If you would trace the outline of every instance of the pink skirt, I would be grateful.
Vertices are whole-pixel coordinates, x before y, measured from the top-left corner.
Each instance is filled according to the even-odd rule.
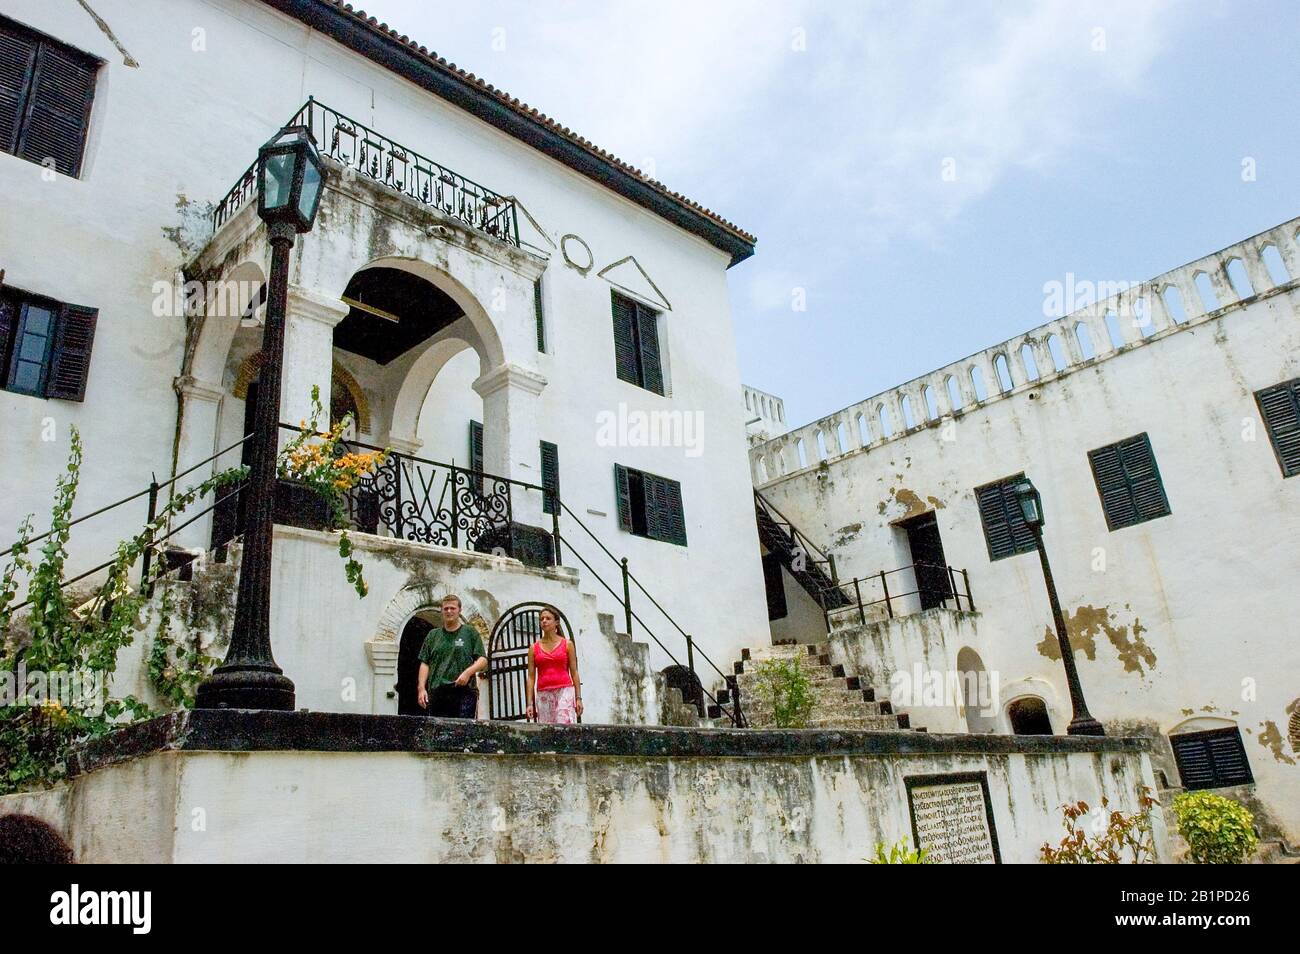
[[[577,716],[575,706],[576,694],[573,686],[560,687],[562,688],[537,690],[535,696],[538,723],[561,724],[577,724]]]

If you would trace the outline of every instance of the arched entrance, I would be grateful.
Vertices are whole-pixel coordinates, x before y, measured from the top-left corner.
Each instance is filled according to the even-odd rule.
[[[1014,735],[1051,735],[1053,732],[1045,701],[1037,696],[1024,696],[1010,702],[1007,707],[1007,715]]]
[[[527,699],[526,686],[529,648],[541,637],[540,612],[548,605],[540,602],[525,602],[513,606],[504,613],[494,627],[488,642],[488,713],[490,719],[516,721],[525,719],[527,714]],[[560,612],[560,629],[565,636],[576,642],[576,634],[564,614]]]
[[[409,620],[403,629],[399,643],[396,690],[398,695],[398,715],[424,715],[427,713],[418,705],[418,682],[419,662],[418,655],[428,633],[433,629],[435,624],[417,615]]]

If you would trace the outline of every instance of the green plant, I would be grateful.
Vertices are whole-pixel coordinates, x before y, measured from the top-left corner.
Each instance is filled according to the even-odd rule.
[[[1254,830],[1252,813],[1238,802],[1206,791],[1184,792],[1175,798],[1172,805],[1180,834],[1188,843],[1191,861],[1202,864],[1241,864],[1253,855],[1258,845],[1258,839]]]
[[[346,492],[384,463],[387,454],[383,451],[362,453],[344,452],[343,435],[353,418],[348,413],[325,434],[318,432],[318,423],[324,411],[318,386],[312,386],[312,419],[300,422],[298,435],[287,444],[278,458],[278,476],[310,487],[329,507],[332,525],[341,531],[338,551],[345,564],[345,575],[360,597],[364,598],[369,590],[363,575],[363,567],[354,557],[355,548],[347,533]]]
[[[1103,795],[1098,814],[1091,824],[1094,834],[1090,838],[1080,825],[1080,819],[1089,814],[1089,805],[1082,801],[1062,806],[1066,835],[1056,848],[1045,842],[1040,849],[1042,861],[1051,864],[1087,864],[1154,863],[1156,859],[1151,817],[1151,811],[1158,803],[1146,786],[1140,786],[1137,791],[1139,811],[1129,814],[1109,810],[1109,799]]]
[[[869,863],[876,864],[934,864],[925,849],[913,849],[906,837],[895,844],[890,846],[887,852],[883,843],[877,843],[875,847],[875,858]]]
[[[757,670],[756,691],[760,699],[770,706],[774,724],[781,728],[802,728],[806,726],[814,705],[815,699],[811,679],[796,656],[788,659],[769,659],[760,664]]]

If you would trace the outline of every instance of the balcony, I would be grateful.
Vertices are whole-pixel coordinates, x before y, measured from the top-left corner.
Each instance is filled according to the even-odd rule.
[[[513,198],[503,196],[392,140],[311,98],[286,125],[301,125],[309,128],[321,153],[349,171],[390,188],[416,202],[515,247],[520,247],[517,207]],[[258,185],[255,160],[211,213],[214,234],[258,195]]]

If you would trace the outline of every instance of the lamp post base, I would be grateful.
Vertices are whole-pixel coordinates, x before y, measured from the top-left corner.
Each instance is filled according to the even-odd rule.
[[[1072,720],[1067,729],[1067,735],[1073,735],[1105,736],[1105,730],[1101,723],[1089,716],[1089,717]]]
[[[288,711],[294,710],[296,701],[294,683],[277,668],[241,666],[222,666],[198,686],[194,708],[205,709],[262,709]]]

